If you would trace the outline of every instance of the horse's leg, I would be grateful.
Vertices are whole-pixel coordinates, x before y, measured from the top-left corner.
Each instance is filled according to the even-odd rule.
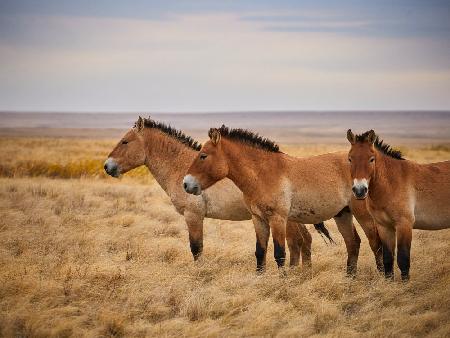
[[[273,241],[274,245],[274,257],[277,264],[278,268],[282,268],[285,263],[285,256],[286,228],[287,219],[279,215],[273,215],[269,217],[269,225],[272,232]]]
[[[397,240],[397,264],[401,271],[401,278],[405,281],[409,279],[410,259],[410,253],[412,237],[412,232],[413,222],[405,218],[395,224]]]
[[[303,244],[301,247],[302,263],[303,268],[307,268],[311,267],[311,251],[312,239],[311,235],[305,225],[301,223],[298,224],[298,228],[301,234],[301,236],[303,240]]]
[[[378,225],[377,228],[380,238],[382,242],[383,252],[383,261],[385,276],[388,279],[393,279],[394,277],[393,266],[395,250],[395,241],[396,243],[395,228],[392,226],[388,226]]]
[[[201,214],[190,211],[185,211],[184,214],[185,220],[188,228],[190,245],[191,250],[194,260],[198,259],[202,253],[203,247],[203,221],[204,217]]]
[[[270,233],[270,229],[267,224],[260,217],[256,215],[252,215],[252,220],[254,225],[256,236],[256,247],[255,254],[257,262],[256,270],[258,274],[264,272],[266,263],[266,257],[268,241]]]
[[[364,200],[362,201],[354,199],[352,201],[352,212],[358,222],[361,226],[367,237],[371,248],[374,254],[375,258],[376,266],[379,272],[384,272],[383,263],[383,256],[382,245],[381,240],[377,231],[377,227],[376,223],[373,218],[368,211]]]
[[[347,250],[348,255],[347,262],[347,274],[350,276],[355,276],[357,269],[357,264],[359,252],[360,244],[360,238],[353,223],[352,214],[349,208],[344,208],[339,214],[334,217],[336,223],[339,231],[343,237]]]
[[[301,225],[296,223],[292,221],[288,221],[286,227],[286,240],[289,248],[290,256],[290,265],[291,267],[299,265],[300,257],[300,251],[303,246],[303,238],[301,234],[299,229]]]

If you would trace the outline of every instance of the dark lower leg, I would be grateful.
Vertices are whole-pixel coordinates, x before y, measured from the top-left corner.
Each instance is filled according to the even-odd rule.
[[[257,273],[261,273],[265,271],[267,246],[270,233],[270,230],[268,226],[260,217],[253,215],[252,218],[254,225],[256,237],[256,242],[255,255],[257,263],[256,269]]]
[[[383,244],[382,248],[383,252],[383,261],[385,277],[388,279],[392,279],[394,278],[393,267],[394,258],[394,254],[390,247],[388,245],[384,244]]]
[[[278,267],[280,268],[284,266],[285,262],[285,256],[286,228],[286,219],[279,216],[274,216],[269,219],[269,223],[272,234],[274,246],[274,257]]]
[[[194,260],[197,260],[201,256],[203,248],[203,218],[197,214],[190,212],[185,212],[185,218],[188,229],[189,235],[189,239],[191,252],[193,256]]]
[[[399,246],[397,249],[397,263],[401,271],[401,276],[402,280],[408,280],[409,278],[410,262],[410,248],[406,246]]]
[[[256,245],[255,255],[257,262],[257,266],[256,268],[257,272],[263,272],[265,269],[265,262],[267,247],[265,249],[261,244],[260,242],[257,238]]]
[[[396,223],[397,237],[397,264],[401,271],[401,276],[402,280],[409,280],[410,260],[410,253],[412,237],[412,226],[413,222],[404,221]]]
[[[191,252],[193,256],[194,260],[196,260],[201,256],[203,249],[203,245],[202,241],[192,237],[193,236],[189,235],[190,246]]]
[[[285,247],[284,243],[280,243],[280,242],[274,239],[274,257],[278,267],[283,267],[285,263],[285,255],[286,257],[285,251]]]

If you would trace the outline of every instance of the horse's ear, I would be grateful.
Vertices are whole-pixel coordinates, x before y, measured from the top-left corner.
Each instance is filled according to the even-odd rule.
[[[140,132],[144,127],[144,120],[140,115],[139,117],[136,123],[135,122],[135,127],[138,132]]]
[[[351,130],[352,129],[348,129],[347,133],[347,137],[348,141],[352,144],[355,144],[356,141],[355,136]]]
[[[210,138],[213,144],[216,145],[220,142],[221,136],[221,135],[218,129],[214,128],[211,128],[209,131],[208,135]]]
[[[376,135],[374,131],[375,130],[370,130],[368,133],[367,137],[367,141],[371,144],[375,144],[374,143],[376,139]]]

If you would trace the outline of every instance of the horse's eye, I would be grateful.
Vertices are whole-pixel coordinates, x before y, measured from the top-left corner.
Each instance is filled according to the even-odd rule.
[[[121,143],[125,145],[129,143],[128,142],[127,140],[123,140]]]
[[[373,158],[372,156],[369,161],[371,163],[373,163],[375,160],[374,156]]]
[[[200,158],[201,160],[205,160],[206,159],[208,155],[203,153],[201,155],[200,153]]]
[[[351,158],[348,158],[348,160],[351,164]]]

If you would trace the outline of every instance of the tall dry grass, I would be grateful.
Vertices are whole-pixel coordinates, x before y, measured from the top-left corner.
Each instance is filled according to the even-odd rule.
[[[106,140],[91,140],[71,138],[16,138],[0,138],[0,152],[2,155],[2,159],[0,163],[0,177],[37,177],[39,176],[57,178],[78,178],[82,177],[101,178],[107,177],[103,169],[103,165],[106,157],[118,141]],[[148,170],[144,167],[139,167],[126,174],[127,177],[140,178],[143,183],[152,179],[148,174]]]
[[[262,277],[255,274],[253,223],[215,220],[205,220],[205,251],[201,261],[193,262],[189,249],[187,230],[182,217],[176,213],[169,200],[157,184],[150,180],[144,185],[140,177],[126,177],[120,180],[86,175],[76,179],[53,179],[26,174],[0,178],[0,337],[58,337],[81,336],[96,337],[211,336],[374,336],[378,337],[419,336],[447,337],[450,333],[450,277],[449,248],[450,231],[428,232],[414,230],[411,282],[386,282],[376,271],[372,255],[361,229],[362,245],[357,278],[345,278],[345,246],[332,221],[326,222],[337,242],[336,246],[326,245],[313,230],[313,258],[312,278],[300,268],[289,271],[285,279],[279,276],[269,247],[268,270]],[[6,158],[3,151],[5,143],[1,140],[2,162],[12,167],[23,161],[45,158],[50,163],[64,164],[76,159],[90,159],[102,161],[115,142],[93,141],[91,149],[88,141],[47,139],[37,143],[24,139]],[[412,151],[421,161],[449,159],[449,152],[425,146]],[[328,145],[309,148],[291,146],[284,151],[301,154],[331,150]],[[21,147],[30,141],[32,151],[28,152]]]

